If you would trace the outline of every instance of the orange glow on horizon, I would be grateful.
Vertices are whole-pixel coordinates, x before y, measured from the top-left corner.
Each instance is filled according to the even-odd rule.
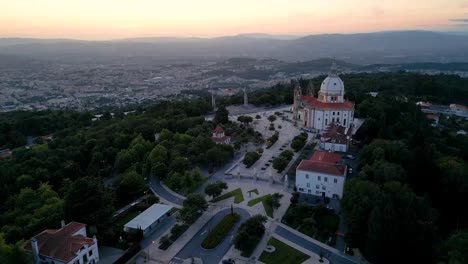
[[[326,2],[315,0],[240,0],[233,1],[213,0],[173,0],[169,1],[153,0],[41,0],[0,0],[0,37],[70,38],[96,40],[152,36],[191,36],[210,37],[232,35],[246,33],[295,34],[299,35],[325,33],[347,33],[413,29],[434,30],[468,30],[468,23],[462,20],[468,18],[468,2],[461,0],[404,0],[382,1],[366,0],[355,1],[347,0],[330,0]],[[460,23],[449,19],[462,19]]]

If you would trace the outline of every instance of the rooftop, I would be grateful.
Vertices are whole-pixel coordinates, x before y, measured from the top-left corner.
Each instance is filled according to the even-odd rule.
[[[325,103],[318,101],[318,99],[314,97],[310,96],[301,96],[301,99],[307,101],[308,106],[309,106],[320,109],[352,109],[354,104],[350,101],[345,101],[341,103]]]
[[[221,126],[217,126],[213,131],[215,133],[223,133],[224,131]]]
[[[63,262],[68,262],[76,257],[76,253],[85,245],[90,246],[95,243],[93,239],[81,235],[73,235],[87,226],[84,224],[75,222],[71,222],[60,229],[47,229],[33,237],[37,240],[39,252],[40,255],[59,260]],[[24,247],[26,251],[31,251],[31,241],[29,241]]]
[[[335,153],[323,151],[315,151],[313,155],[310,160],[305,160],[301,161],[296,170],[301,170],[305,171],[316,172],[338,176],[344,176],[346,169],[346,165],[340,164],[342,160],[341,155]]]
[[[321,136],[321,140],[325,142],[330,142],[340,144],[347,144],[350,139],[352,135],[352,128],[347,128],[338,124],[334,123],[330,123],[332,124],[328,125],[324,132]]]
[[[143,212],[137,216],[125,225],[125,227],[136,229],[140,228],[140,229],[144,230],[146,229],[158,219],[168,212],[173,208],[173,206],[161,204],[154,204]]]

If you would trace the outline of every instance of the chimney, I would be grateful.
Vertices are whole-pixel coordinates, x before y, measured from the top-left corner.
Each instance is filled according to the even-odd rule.
[[[36,238],[32,238],[31,241],[31,249],[33,258],[33,262],[34,264],[39,263],[39,254],[38,243]]]
[[[61,228],[65,227],[65,221],[63,220],[61,220]]]

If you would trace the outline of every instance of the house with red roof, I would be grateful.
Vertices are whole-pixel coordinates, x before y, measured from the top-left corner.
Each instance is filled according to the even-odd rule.
[[[352,126],[354,118],[354,103],[346,100],[344,98],[345,91],[343,82],[336,72],[336,67],[334,63],[327,78],[325,78],[321,85],[320,90],[318,93],[318,98],[314,97],[313,93],[313,89],[308,89],[306,96],[302,94],[302,89],[299,84],[296,85],[294,92],[293,118],[303,127],[319,130],[324,130],[330,123],[336,123],[347,128]]]
[[[86,225],[78,222],[71,222],[65,225],[65,221],[62,221],[60,229],[46,229],[29,240],[27,244],[24,247],[26,251],[31,252],[33,260],[33,264],[51,263],[64,264],[93,264],[99,262],[99,257],[98,246],[96,237],[91,238],[87,237],[86,230]]]
[[[323,151],[315,151],[310,160],[302,160],[296,169],[296,188],[302,193],[332,198],[341,198],[343,195],[343,189],[346,178],[347,166],[342,161],[341,155],[336,153]]]
[[[231,138],[230,136],[226,136],[222,127],[218,125],[212,132],[212,138],[211,136],[212,141],[216,143],[217,144],[230,144],[231,140]]]

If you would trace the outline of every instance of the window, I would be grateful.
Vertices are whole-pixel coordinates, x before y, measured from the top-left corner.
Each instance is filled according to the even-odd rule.
[[[316,185],[316,189],[320,189],[320,185]]]
[[[328,119],[325,119],[325,125],[329,124],[328,123]]]
[[[310,183],[307,183],[306,186],[309,187],[310,187]]]
[[[88,253],[89,256],[92,256],[93,255],[93,251],[91,249]]]
[[[334,183],[337,183],[337,179],[334,179]]]
[[[304,191],[304,189],[303,188],[299,188],[299,191]]]
[[[335,121],[335,118],[332,118],[332,123],[336,122]]]
[[[338,117],[337,120],[338,124],[340,122]]]
[[[337,112],[337,115],[340,115],[340,112]]]
[[[332,112],[332,115],[335,115],[335,112]]]
[[[321,181],[321,176],[318,176],[318,181]]]
[[[322,190],[326,190],[326,186],[322,186]]]
[[[306,179],[309,179],[309,175],[307,173],[305,176]]]
[[[317,196],[319,194],[321,193],[318,191],[316,191]]]
[[[346,126],[346,119],[344,119],[343,125]]]
[[[327,182],[328,178],[327,180],[327,177],[324,177],[324,181]]]
[[[308,193],[311,193],[311,191],[312,190],[308,189]]]

